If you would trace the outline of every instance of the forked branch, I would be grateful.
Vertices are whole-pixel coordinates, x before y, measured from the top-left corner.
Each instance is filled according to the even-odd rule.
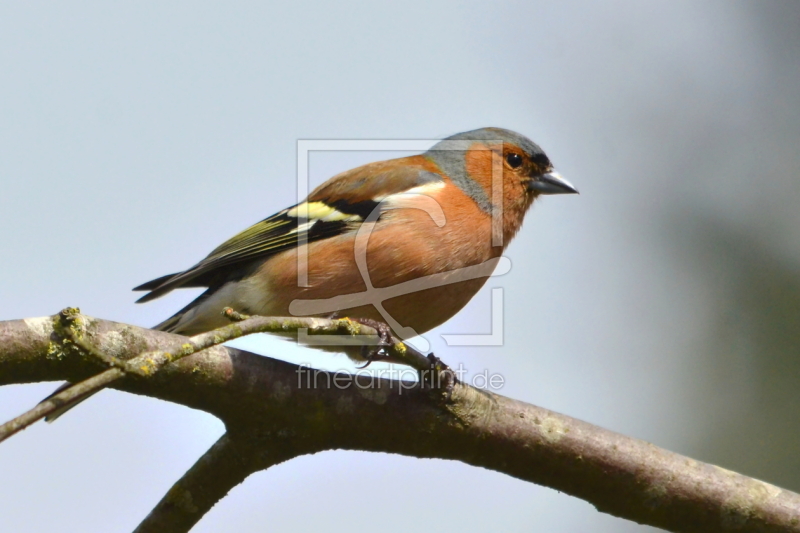
[[[325,373],[222,346],[213,346],[168,364],[148,377],[127,373],[109,386],[166,400],[210,412],[224,422],[228,433],[176,484],[139,527],[138,532],[186,532],[212,505],[251,473],[297,456],[324,450],[339,449],[388,452],[417,457],[451,459],[501,472],[582,498],[610,514],[673,531],[710,532],[800,532],[800,495],[711,465],[701,463],[654,446],[551,411],[457,383],[448,396],[415,383]],[[106,363],[63,340],[58,317],[0,322],[0,384],[55,380],[79,382],[106,369]],[[167,351],[187,338],[79,315],[88,342],[107,357],[127,361],[145,352]]]

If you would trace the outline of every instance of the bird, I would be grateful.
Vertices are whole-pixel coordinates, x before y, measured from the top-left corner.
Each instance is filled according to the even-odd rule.
[[[435,274],[444,274],[481,264],[500,256],[519,229],[531,204],[540,195],[577,193],[577,189],[557,173],[543,149],[523,135],[501,128],[482,128],[450,136],[419,155],[370,163],[334,176],[313,190],[303,202],[278,212],[229,239],[188,270],[160,277],[136,287],[133,291],[149,291],[136,302],[148,302],[180,287],[207,288],[198,298],[152,329],[190,336],[228,324],[221,312],[226,306],[246,315],[292,316],[292,302],[324,301],[345,295],[363,293],[368,287],[356,263],[357,234],[370,223],[366,254],[369,283],[378,288],[390,287]],[[403,294],[387,300],[383,305],[395,322],[422,334],[445,322],[463,308],[487,280],[488,275]],[[372,304],[309,313],[323,316],[327,314],[385,322]],[[298,283],[298,242],[307,244],[307,283]],[[501,236],[493,242],[493,217],[501,219]],[[429,211],[431,198],[441,223]],[[492,182],[496,173],[499,185]]]
[[[578,193],[577,189],[559,174],[541,147],[526,137],[511,130],[489,127],[459,133],[441,140],[422,154],[374,162],[337,174],[313,190],[305,200],[264,219],[219,245],[209,255],[184,271],[162,276],[132,289],[147,292],[136,303],[148,302],[179,288],[206,288],[200,296],[152,329],[189,336],[215,329],[230,323],[221,311],[228,307],[244,315],[341,317],[387,324],[392,333],[422,334],[442,324],[464,307],[486,282],[497,260],[521,227],[525,216],[534,201],[542,195]],[[353,359],[364,359],[364,350],[340,349]],[[379,310],[370,296],[370,292],[385,291]]]

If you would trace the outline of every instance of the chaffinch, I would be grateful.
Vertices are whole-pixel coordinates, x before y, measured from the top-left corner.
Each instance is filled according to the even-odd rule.
[[[452,135],[420,155],[371,163],[336,175],[315,189],[305,201],[265,219],[220,245],[201,261],[185,271],[160,277],[133,289],[150,291],[137,302],[148,302],[180,287],[208,287],[202,295],[153,329],[192,335],[228,324],[221,311],[227,306],[245,314],[268,316],[312,315],[346,317],[388,323],[395,333],[423,333],[445,322],[461,309],[485,283],[495,263],[518,230],[529,207],[540,194],[577,193],[576,189],[556,172],[541,147],[520,134],[500,128],[485,128]],[[385,290],[384,313],[379,313],[367,290]],[[479,265],[489,265],[481,271],[472,270],[459,278],[459,274]],[[297,243],[308,243],[303,252]]]
[[[266,316],[314,315],[343,317],[387,324],[400,339],[423,333],[447,321],[469,301],[487,280],[500,256],[518,230],[531,203],[541,194],[577,193],[576,189],[558,174],[541,148],[521,134],[498,128],[484,128],[452,135],[420,155],[367,164],[335,176],[315,189],[305,201],[265,219],[220,245],[196,265],[182,272],[166,275],[134,288],[138,291],[150,291],[137,302],[148,302],[180,287],[207,287],[204,293],[154,329],[192,336],[230,323],[221,313],[226,306],[242,313]],[[322,348],[345,353],[353,359],[364,359],[364,350],[340,346]],[[70,405],[48,416],[50,422],[75,405]]]

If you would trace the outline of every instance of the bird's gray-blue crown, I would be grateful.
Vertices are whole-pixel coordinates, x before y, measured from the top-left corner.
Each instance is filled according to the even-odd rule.
[[[525,151],[528,156],[533,157],[545,155],[541,147],[526,137],[516,132],[501,128],[487,127],[460,133],[451,136],[433,146],[430,150],[433,151],[448,141],[474,141],[495,142],[500,141],[513,144]]]

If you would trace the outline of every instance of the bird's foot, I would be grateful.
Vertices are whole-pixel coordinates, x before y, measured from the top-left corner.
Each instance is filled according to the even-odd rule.
[[[382,322],[371,319],[351,318],[350,320],[365,326],[375,329],[379,337],[377,345],[364,345],[361,349],[361,355],[366,362],[360,369],[368,367],[371,363],[389,358],[389,348],[395,344],[395,340],[392,336],[391,329],[388,325]]]

